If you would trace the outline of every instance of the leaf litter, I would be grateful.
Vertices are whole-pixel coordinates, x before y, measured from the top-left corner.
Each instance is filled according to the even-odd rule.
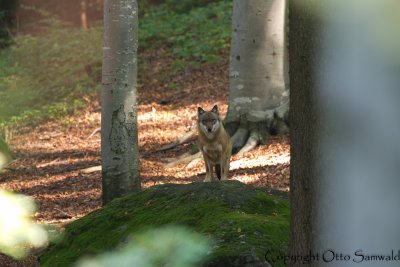
[[[61,229],[67,224],[101,207],[101,171],[85,173],[83,169],[100,165],[100,133],[92,135],[100,125],[100,105],[98,97],[94,96],[85,110],[66,118],[49,121],[33,127],[21,127],[15,130],[12,138],[9,142],[17,158],[0,173],[0,187],[31,196],[36,200],[38,207],[36,218],[39,222],[55,225]],[[188,67],[176,74],[164,78],[160,74],[165,68],[169,68],[172,63],[170,59],[153,60],[157,57],[157,50],[143,55],[150,66],[146,68],[146,73],[141,74],[138,90],[138,125],[142,188],[146,188],[158,184],[199,182],[205,178],[205,169],[203,160],[189,166],[183,164],[170,168],[165,168],[162,159],[174,158],[186,152],[195,145],[195,140],[166,151],[155,151],[160,147],[173,141],[186,132],[196,128],[197,106],[209,109],[217,103],[223,116],[226,112],[228,100],[228,60],[214,65],[203,64],[196,67]],[[268,187],[279,190],[289,191],[289,181],[290,142],[288,135],[270,137],[269,144],[260,146],[242,156],[232,156],[230,178],[259,187]],[[0,255],[1,266],[35,266],[33,255],[24,261],[16,262]]]

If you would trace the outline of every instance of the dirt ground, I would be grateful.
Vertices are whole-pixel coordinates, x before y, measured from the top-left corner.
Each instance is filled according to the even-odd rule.
[[[48,122],[32,127],[19,128],[14,134],[10,143],[17,158],[0,175],[0,187],[32,196],[38,203],[37,220],[42,223],[53,224],[61,227],[100,207],[101,203],[101,172],[83,173],[84,168],[100,165],[100,133],[90,135],[100,124],[100,105],[98,100],[93,100],[85,111],[70,117]],[[139,87],[138,126],[141,157],[141,176],[143,188],[164,183],[187,183],[204,180],[205,174],[204,161],[188,167],[184,164],[171,168],[164,168],[163,159],[176,157],[187,151],[194,142],[161,152],[154,152],[157,148],[172,141],[179,136],[195,127],[198,106],[208,109],[217,103],[223,115],[227,111],[228,91],[228,61],[216,65],[187,68],[184,73],[170,77],[167,82],[154,78],[171,62],[157,59],[157,52],[146,55],[146,62],[152,66],[141,78],[142,83]],[[266,186],[285,191],[289,191],[289,169],[290,149],[289,136],[273,136],[268,146],[260,146],[241,157],[232,156],[230,178],[259,187]],[[23,263],[3,263],[0,256],[0,266],[30,266]],[[171,84],[179,85],[171,88]]]

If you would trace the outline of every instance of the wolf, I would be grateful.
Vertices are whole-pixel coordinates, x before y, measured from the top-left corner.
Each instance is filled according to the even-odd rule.
[[[221,119],[220,119],[217,105],[215,105],[211,111],[206,111],[199,107],[198,108],[198,146],[203,156],[206,167],[206,176],[204,182],[209,182],[213,180],[213,171],[214,167],[217,176],[219,180],[226,180],[228,176],[232,146],[231,140],[229,135],[224,128]]]

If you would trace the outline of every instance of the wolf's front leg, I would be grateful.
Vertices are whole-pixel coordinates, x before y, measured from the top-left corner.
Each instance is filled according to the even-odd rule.
[[[226,180],[228,179],[228,175],[230,166],[230,158],[226,159],[223,159],[221,162],[221,180]]]
[[[211,181],[213,177],[213,173],[212,172],[213,170],[211,162],[209,160],[205,160],[206,170],[206,176],[204,180],[204,182],[209,182]]]

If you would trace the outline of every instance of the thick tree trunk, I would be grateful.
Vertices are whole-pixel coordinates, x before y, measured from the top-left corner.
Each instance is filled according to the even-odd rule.
[[[287,58],[285,36],[286,1],[280,0],[234,0],[232,27],[232,38],[230,64],[229,108],[225,123],[229,132],[233,135],[234,148],[241,148],[247,141],[248,145],[264,141],[270,131],[284,131],[288,129],[283,125],[278,125],[277,121],[285,121],[289,106],[289,90],[287,82]]]
[[[270,135],[288,133],[289,90],[287,49],[286,40],[286,19],[287,15],[286,0],[233,0],[232,35],[230,57],[230,70],[229,101],[228,112],[224,120],[225,128],[232,138],[233,147],[231,152],[241,154],[246,153],[260,143],[267,144]],[[175,160],[167,165],[171,167],[190,158]],[[179,144],[179,140],[167,146],[169,148]]]
[[[102,144],[102,157],[103,205],[107,203],[116,197],[122,196],[140,189],[138,146],[136,105],[137,70],[138,22],[138,13],[136,0],[104,0],[104,27],[103,68],[102,113]]]
[[[320,155],[318,130],[320,125],[316,104],[316,82],[313,67],[317,65],[316,48],[319,37],[318,25],[313,12],[309,5],[313,1],[299,0],[291,0],[289,6],[289,27],[290,79],[291,88],[290,105],[291,168],[290,173],[290,201],[291,209],[290,232],[290,244],[289,253],[294,256],[301,255],[308,255],[310,251],[314,251],[313,246],[316,211],[316,194],[319,171],[316,160]],[[290,266],[305,266],[300,262],[296,263],[292,262]]]

